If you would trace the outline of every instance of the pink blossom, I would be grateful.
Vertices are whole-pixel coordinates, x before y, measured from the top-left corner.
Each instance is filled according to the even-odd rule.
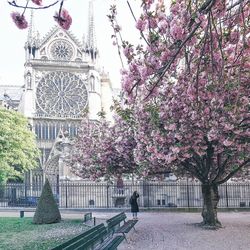
[[[174,25],[171,25],[170,30],[170,32],[173,38],[177,40],[181,40],[183,37],[183,28],[180,26],[176,24],[172,24]]]
[[[147,24],[145,20],[142,20],[141,18],[139,19],[138,20],[136,24],[136,28],[142,32],[145,30],[146,26],[146,24]]]
[[[171,132],[172,131],[176,130],[176,124],[170,124],[168,128]]]
[[[33,3],[40,6],[42,5],[42,0],[32,0]]]
[[[171,55],[171,53],[167,50],[165,51],[163,51],[161,55],[161,59],[163,63],[164,63],[169,60],[169,59]]]
[[[179,13],[180,9],[180,5],[177,3],[175,4],[173,4],[170,8],[170,10],[173,15],[177,15]]]
[[[224,140],[226,141],[223,141],[223,145],[225,145],[227,147],[231,146],[233,143],[233,141],[228,140]]]
[[[167,164],[171,164],[172,162],[176,160],[176,157],[171,155],[167,155],[166,157],[165,155],[165,160]]]
[[[158,25],[160,29],[161,33],[166,32],[166,30],[168,27],[168,23],[166,19],[161,20],[158,24]]]
[[[25,16],[20,14],[21,13],[16,12],[12,12],[11,15],[12,18],[14,22],[19,29],[24,29],[28,27],[28,23],[25,18]]]
[[[178,154],[180,152],[180,148],[178,147],[171,147],[170,149],[174,154]]]
[[[124,55],[128,58],[131,54],[133,51],[133,49],[132,48],[127,46],[128,47],[125,47],[123,51]]]
[[[217,0],[215,4],[215,11],[217,16],[220,17],[224,17],[225,15],[226,6],[225,1]]]
[[[237,44],[239,40],[240,36],[239,32],[237,31],[232,31],[230,35],[230,42],[233,44]]]
[[[54,17],[55,20],[63,29],[68,30],[70,27],[72,23],[72,19],[67,10],[66,9],[62,9],[59,17],[59,13],[57,11]]]

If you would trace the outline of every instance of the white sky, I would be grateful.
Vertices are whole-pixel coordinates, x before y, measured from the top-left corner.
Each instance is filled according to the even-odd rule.
[[[127,5],[126,0],[95,0],[94,3],[95,27],[98,47],[100,52],[100,61],[104,68],[109,74],[114,87],[120,87],[120,71],[121,65],[117,50],[112,44],[111,36],[112,32],[110,24],[106,15],[109,14],[109,10],[110,4],[115,3],[117,4],[119,22],[122,27],[123,38],[133,42],[138,41],[139,35],[135,28],[135,23]],[[9,84],[14,85],[23,85],[23,80],[25,56],[24,45],[27,38],[28,29],[24,30],[19,30],[12,21],[10,14],[13,11],[22,11],[22,9],[12,8],[7,2],[7,0],[0,0],[0,58],[0,84],[3,85]],[[88,13],[88,0],[65,0],[64,6],[69,12],[73,19],[72,25],[70,29],[77,38],[81,41],[83,34],[87,35]],[[55,24],[53,17],[55,11],[58,11],[59,5],[45,10],[38,10],[34,12],[35,20],[35,28],[39,31],[41,39]],[[141,1],[137,0],[129,0],[130,4],[132,5],[137,17],[139,17],[139,8]],[[15,0],[19,4],[24,4],[27,0]],[[27,11],[26,18],[29,22],[30,18],[30,11]],[[52,0],[44,0],[43,3],[50,3],[55,2]]]

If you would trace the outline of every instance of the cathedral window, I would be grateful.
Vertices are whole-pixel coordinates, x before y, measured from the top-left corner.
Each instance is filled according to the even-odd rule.
[[[39,123],[35,125],[35,133],[37,137],[37,139],[41,139],[42,137],[41,128],[41,124]]]
[[[50,49],[50,52],[54,60],[71,60],[73,56],[73,48],[71,44],[65,40],[58,40],[54,42],[53,42]]]
[[[78,76],[69,72],[51,72],[44,76],[40,81],[38,85],[36,93],[37,97],[37,112],[46,116],[61,117],[79,117],[82,115],[82,111],[87,104],[87,100],[88,98],[86,85],[84,83]]]
[[[47,125],[48,129],[48,140],[52,139],[51,138],[51,125],[49,124]]]
[[[43,138],[41,138],[45,140],[49,139],[48,126],[47,124],[43,124],[42,126]]]
[[[75,135],[74,130],[75,132],[75,126],[74,125],[70,127],[70,132],[69,133],[71,137],[74,137]]]
[[[55,127],[52,123],[50,126],[50,139],[55,139],[56,138],[55,133]]]
[[[77,126],[74,124],[71,128],[71,136],[74,137],[77,135]]]
[[[43,125],[41,123],[40,127],[41,135],[40,139],[43,139]]]
[[[55,132],[56,131],[55,137],[57,137],[61,127],[60,124],[58,124],[57,123],[56,128]]]

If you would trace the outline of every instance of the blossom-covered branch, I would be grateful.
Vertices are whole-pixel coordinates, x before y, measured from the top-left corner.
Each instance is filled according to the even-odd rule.
[[[32,0],[33,3],[41,7],[33,6],[27,6],[19,5],[15,2],[17,1],[8,1],[9,5],[10,5],[17,8],[28,9],[38,10],[38,9],[42,10],[40,9],[46,9],[51,7],[57,4],[61,1],[63,0],[58,0],[48,5],[46,5],[42,6],[42,0]],[[29,2],[28,0],[27,2]]]
[[[42,0],[31,0],[32,2],[35,6],[29,6],[30,0],[26,0],[26,5],[18,5],[16,1],[11,1],[13,2],[8,1],[8,3],[12,6],[16,8],[20,8],[24,9],[22,13],[17,12],[13,12],[12,11],[11,16],[14,22],[19,29],[24,29],[28,27],[28,23],[25,18],[25,12],[27,9],[38,10],[46,9],[56,5],[60,3],[59,11],[55,13],[54,19],[63,29],[68,30],[70,27],[72,23],[72,19],[67,10],[63,8],[64,0],[58,0],[48,5],[42,5]]]

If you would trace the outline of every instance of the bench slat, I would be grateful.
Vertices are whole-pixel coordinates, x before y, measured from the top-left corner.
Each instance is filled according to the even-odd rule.
[[[123,220],[125,223],[126,216],[124,212],[121,213],[111,218],[106,221],[107,223],[108,229],[109,231],[113,231],[114,230],[116,225],[120,225],[120,224]]]
[[[117,215],[113,217],[106,220],[107,222],[108,223],[114,220],[118,219],[122,217],[126,218],[126,216],[124,212],[122,212]]]
[[[105,227],[103,223],[101,224],[100,224],[92,228],[90,228],[90,229],[75,237],[61,244],[60,245],[53,248],[50,250],[61,250],[69,246],[80,239],[92,234],[93,232],[97,231],[103,227]]]
[[[101,242],[103,238],[107,233],[105,226],[97,231],[92,232],[92,233],[85,237],[80,239],[77,241],[73,243],[69,246],[63,249],[67,250],[78,249],[78,248],[81,249],[84,247],[87,247],[85,248],[92,246],[98,242],[100,241]]]
[[[116,229],[116,233],[128,233],[134,226],[137,222],[137,220],[131,220],[126,222],[125,221],[124,225],[123,225],[119,228],[118,229],[117,231]]]
[[[109,241],[108,244],[98,249],[99,250],[110,250],[117,249],[118,245],[123,241],[125,237],[120,235],[118,236],[116,236]]]

